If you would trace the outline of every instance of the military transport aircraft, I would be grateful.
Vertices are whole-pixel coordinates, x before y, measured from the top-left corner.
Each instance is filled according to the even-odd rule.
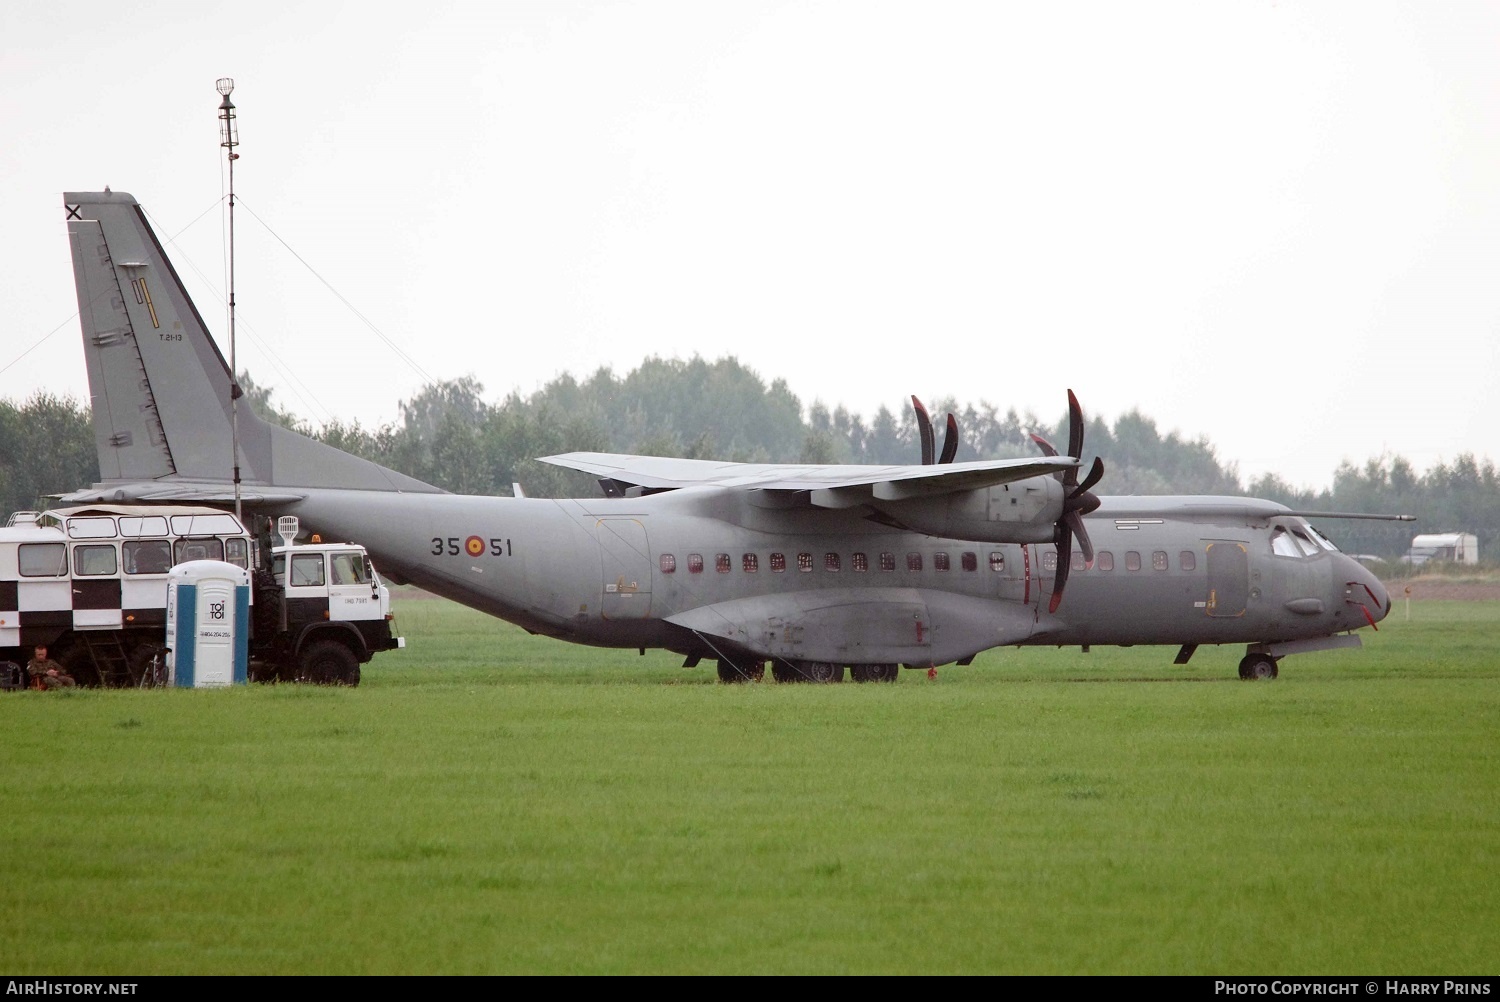
[[[690,666],[711,658],[727,683],[760,677],[767,662],[781,681],[895,680],[899,669],[969,663],[980,651],[1009,645],[1172,645],[1180,665],[1201,645],[1246,644],[1240,677],[1276,677],[1278,660],[1289,654],[1360,645],[1355,630],[1383,619],[1391,604],[1379,580],[1313,528],[1307,517],[1381,517],[1301,512],[1265,500],[1218,496],[1100,497],[1092,492],[1105,471],[1097,458],[1080,481],[1084,420],[1071,390],[1068,449],[1062,453],[1040,438],[1037,458],[953,463],[958,431],[950,415],[940,456],[925,410],[916,399],[924,461],[904,466],[746,464],[576,452],[542,459],[598,477],[604,496],[590,499],[460,496],[262,421],[231,397],[240,390],[134,197],[109,191],[65,195],[101,474],[101,483],[67,496],[66,501],[242,503],[254,515],[297,515],[306,530],[363,543],[385,573],[539,633],[585,645],[676,651]]]

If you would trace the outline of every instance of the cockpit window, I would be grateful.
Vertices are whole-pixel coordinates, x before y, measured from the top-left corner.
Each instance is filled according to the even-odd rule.
[[[1302,553],[1290,535],[1284,527],[1278,526],[1273,529],[1271,536],[1271,546],[1273,554],[1292,557],[1300,557]]]
[[[1339,552],[1337,546],[1315,528],[1307,524],[1306,529],[1308,533],[1320,546],[1326,550],[1334,552]]]
[[[1305,556],[1316,556],[1319,552],[1319,548],[1312,540],[1307,533],[1295,527],[1291,530],[1294,540]]]
[[[1318,555],[1322,548],[1313,539],[1309,529],[1304,526],[1293,526],[1289,527],[1277,525],[1273,529],[1271,537],[1272,552],[1278,555],[1294,557],[1309,557]]]

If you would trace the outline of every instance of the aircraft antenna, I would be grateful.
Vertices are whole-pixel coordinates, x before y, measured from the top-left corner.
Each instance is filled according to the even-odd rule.
[[[236,519],[242,521],[241,498],[241,474],[239,456],[237,421],[237,401],[244,394],[238,382],[235,328],[234,231],[235,192],[233,179],[235,162],[240,156],[235,150],[239,144],[235,108],[229,97],[235,87],[233,79],[226,77],[216,80],[216,89],[222,98],[219,108],[221,147],[226,150],[228,165],[228,254],[229,269],[228,288],[232,436],[234,509]]]

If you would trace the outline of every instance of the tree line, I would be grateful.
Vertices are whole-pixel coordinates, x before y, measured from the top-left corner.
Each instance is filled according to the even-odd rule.
[[[484,400],[484,385],[472,375],[431,385],[399,405],[399,420],[374,427],[335,420],[318,428],[276,404],[272,391],[241,375],[246,398],[260,417],[456,493],[507,495],[518,485],[532,497],[589,496],[599,491],[588,476],[541,463],[531,457],[571,451],[599,451],[750,462],[901,464],[920,461],[920,431],[910,402],[880,407],[871,419],[816,401],[806,407],[781,379],[768,383],[734,358],[681,360],[651,357],[622,377],[605,367],[582,380],[565,373],[526,397],[514,391],[495,404]],[[1420,474],[1403,457],[1374,457],[1362,466],[1341,464],[1329,489],[1300,490],[1269,474],[1242,485],[1236,464],[1221,462],[1209,440],[1161,433],[1151,418],[1133,410],[1110,424],[1096,417],[1087,421],[1084,459],[1098,454],[1107,466],[1101,494],[1246,494],[1283,502],[1296,509],[1416,514],[1418,524],[1346,520],[1320,525],[1345,551],[1395,559],[1406,552],[1413,532],[1466,531],[1479,535],[1481,555],[1500,545],[1500,479],[1492,461],[1467,454]],[[99,478],[89,409],[75,400],[40,392],[20,404],[0,400],[0,496],[9,512],[35,507],[40,497],[89,485]],[[961,439],[955,461],[1035,456],[1032,431],[1059,445],[1067,441],[1066,414],[1052,420],[948,398],[925,401],[940,430],[945,414],[955,414]]]

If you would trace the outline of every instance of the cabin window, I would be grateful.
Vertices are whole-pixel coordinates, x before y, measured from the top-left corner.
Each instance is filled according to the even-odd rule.
[[[674,554],[664,553],[659,556],[659,566],[662,573],[667,574],[675,573],[676,567],[676,560]]]
[[[115,548],[111,543],[104,545],[81,545],[74,548],[74,574],[80,576],[112,575],[116,573],[118,568],[118,560]]]
[[[1294,540],[1306,556],[1316,556],[1319,551],[1319,547],[1303,532],[1299,529],[1293,527],[1292,532]]]
[[[786,559],[784,554],[779,552],[774,552],[770,554],[769,562],[770,570],[774,573],[783,573],[786,569]]]
[[[829,552],[825,554],[824,564],[825,566],[825,571],[832,572],[839,572],[841,569],[841,559],[838,553]]]
[[[923,561],[922,554],[917,552],[911,552],[907,554],[906,563],[907,571],[918,572],[923,569]]]
[[[1087,563],[1085,559],[1085,555],[1081,552],[1074,552],[1071,557],[1071,570],[1078,571],[1083,571],[1087,569]]]
[[[1132,572],[1141,570],[1141,557],[1138,551],[1127,551],[1125,555],[1125,565],[1127,571]]]
[[[742,557],[742,571],[746,573],[758,573],[758,555],[754,553],[745,553]]]
[[[938,552],[934,554],[934,568],[936,571],[945,572],[950,570],[950,561],[948,553],[944,552]]]
[[[715,564],[717,573],[726,574],[730,572],[732,568],[732,561],[730,555],[726,553],[720,553],[716,555],[716,560]]]
[[[18,561],[20,575],[28,577],[56,577],[67,573],[67,561],[65,544],[59,543],[21,543],[18,548]]]
[[[1043,550],[1042,559],[1042,569],[1045,571],[1055,571],[1057,567],[1057,555],[1055,550],[1051,549]]]
[[[811,553],[801,552],[797,556],[799,572],[811,572],[813,569],[813,558]]]
[[[973,572],[977,570],[977,555],[971,551],[967,551],[961,554],[961,566],[964,571],[969,572]]]
[[[158,574],[167,572],[171,566],[171,547],[166,539],[158,540],[130,540],[123,543],[123,559],[124,569],[127,574]]]
[[[1097,554],[1096,563],[1098,570],[1106,572],[1113,570],[1115,565],[1112,552],[1108,551],[1102,551]]]
[[[701,554],[695,553],[690,553],[687,558],[688,569],[689,573],[694,574],[702,573],[704,569],[704,560]]]
[[[225,540],[225,561],[245,569],[250,569],[248,539],[231,537]]]
[[[1186,571],[1193,571],[1196,567],[1196,556],[1195,551],[1189,550],[1182,550],[1179,555],[1179,565],[1181,570]]]
[[[1164,551],[1158,551],[1152,552],[1152,566],[1154,571],[1166,571],[1169,565],[1168,554]]]
[[[895,569],[895,558],[893,553],[887,552],[882,552],[879,557],[879,569],[883,572],[893,572]]]
[[[322,587],[325,583],[324,559],[322,554],[297,554],[293,553],[291,562],[290,585],[294,587]]]
[[[190,560],[224,560],[223,540],[213,537],[178,539],[174,545],[174,562],[179,563]]]
[[[115,524],[113,517],[74,517],[67,519],[67,533],[70,538],[108,538],[116,535]]]
[[[853,572],[867,572],[869,567],[867,554],[861,552],[857,552],[852,555],[851,562]]]
[[[1005,568],[1004,553],[999,551],[992,551],[989,556],[989,563],[991,572],[1003,572]]]

